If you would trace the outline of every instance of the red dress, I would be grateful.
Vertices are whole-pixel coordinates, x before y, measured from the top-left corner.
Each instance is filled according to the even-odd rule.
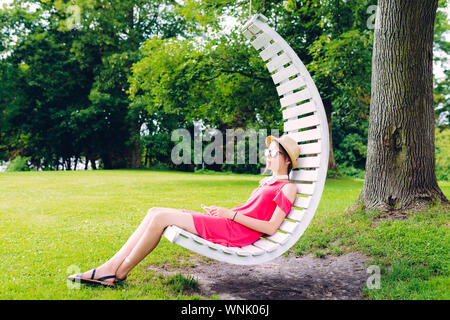
[[[252,244],[264,234],[229,219],[220,217],[212,216],[205,212],[204,213],[185,209],[181,211],[192,213],[195,227],[199,235],[206,240],[226,246],[241,247]],[[285,185],[292,182],[282,181],[276,181],[275,183],[256,188],[245,203],[230,209],[244,215],[258,219],[269,221],[278,205],[287,216],[293,205],[280,189]]]

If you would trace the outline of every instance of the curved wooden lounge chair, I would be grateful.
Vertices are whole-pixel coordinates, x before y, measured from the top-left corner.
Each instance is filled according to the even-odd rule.
[[[290,178],[297,186],[299,196],[294,203],[294,207],[274,235],[270,236],[265,235],[249,246],[241,247],[228,247],[207,241],[176,226],[168,226],[163,234],[170,241],[207,257],[232,264],[247,265],[259,264],[273,259],[284,253],[297,242],[311,221],[319,204],[324,187],[328,165],[329,151],[329,134],[326,114],[318,91],[310,75],[302,62],[285,40],[267,24],[267,18],[260,14],[255,14],[240,29],[265,62],[267,68],[271,75],[279,96],[284,121],[284,130],[299,143],[301,154],[297,161],[297,167],[291,171]]]

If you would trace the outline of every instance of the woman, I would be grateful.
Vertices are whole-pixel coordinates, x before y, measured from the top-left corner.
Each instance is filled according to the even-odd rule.
[[[125,280],[128,273],[154,249],[159,242],[163,232],[167,226],[174,225],[179,227],[212,242],[228,246],[242,247],[257,241],[263,234],[273,235],[290,211],[296,198],[297,188],[288,178],[291,170],[296,167],[296,160],[300,154],[299,146],[291,137],[284,135],[279,138],[272,136],[266,137],[266,170],[271,169],[273,173],[272,177],[267,177],[261,180],[260,186],[253,191],[246,203],[229,209],[215,206],[204,207],[208,214],[191,210],[155,207],[151,208],[139,226],[119,251],[110,259],[100,266],[83,273],[69,276],[69,280],[83,283],[100,284],[106,286],[114,286],[114,283]]]

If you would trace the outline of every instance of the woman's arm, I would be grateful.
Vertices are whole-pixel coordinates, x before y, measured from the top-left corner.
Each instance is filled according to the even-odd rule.
[[[258,219],[243,215],[237,214],[229,209],[213,207],[212,214],[226,218],[231,219],[235,216],[234,221],[235,221],[247,227],[252,229],[269,235],[273,235],[277,230],[283,221],[286,215],[279,206],[277,206],[270,220],[268,221]],[[286,184],[281,190],[289,200],[293,203],[295,200],[297,192],[297,187],[293,184]]]
[[[277,206],[270,220],[271,221],[266,221],[254,218],[244,215],[238,213],[233,221],[235,221],[247,227],[265,234],[272,235],[276,232],[278,228],[281,224],[285,217],[285,213]]]

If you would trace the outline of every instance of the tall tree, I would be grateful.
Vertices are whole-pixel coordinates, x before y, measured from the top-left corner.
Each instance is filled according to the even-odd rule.
[[[196,23],[188,23],[178,12],[182,6],[171,0],[122,0],[113,2],[102,0],[74,0],[70,2],[59,0],[16,0],[7,8],[0,9],[0,77],[0,156],[8,159],[17,155],[30,155],[38,165],[43,160],[43,166],[51,168],[58,164],[61,158],[70,165],[70,158],[83,156],[92,161],[101,157],[105,169],[124,167],[137,167],[141,166],[140,128],[147,114],[143,104],[131,103],[127,94],[128,84],[127,79],[131,72],[131,67],[139,58],[139,48],[144,40],[156,35],[162,38],[187,37],[194,35],[198,30]]]
[[[438,0],[379,0],[375,27],[372,66],[372,88],[369,121],[366,172],[363,189],[355,204],[367,209],[377,209],[381,211],[423,209],[431,202],[448,202],[437,183],[435,172],[435,141],[433,98],[433,76],[432,72],[433,52],[433,32]]]

